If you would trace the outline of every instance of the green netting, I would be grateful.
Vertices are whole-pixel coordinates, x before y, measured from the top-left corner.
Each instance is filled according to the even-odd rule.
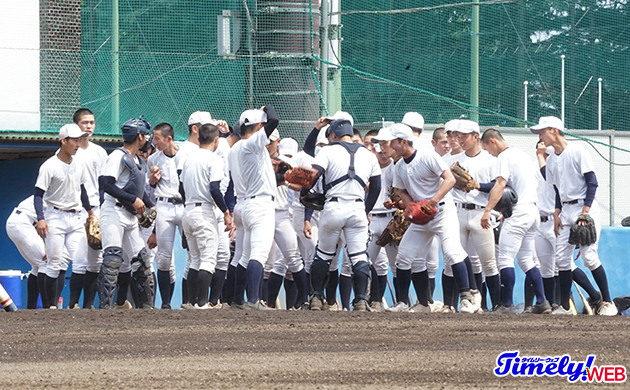
[[[186,120],[193,110],[208,110],[215,117],[234,123],[242,110],[272,103],[280,113],[283,133],[302,139],[320,114],[342,109],[351,113],[357,123],[369,124],[383,119],[398,122],[406,111],[420,111],[429,124],[478,113],[480,125],[524,126],[524,81],[529,83],[527,119],[533,123],[540,115],[561,115],[561,55],[565,55],[565,122],[570,129],[598,129],[598,78],[602,79],[602,129],[629,130],[626,114],[630,107],[630,24],[628,1],[543,1],[479,0],[479,105],[471,105],[471,28],[472,8],[469,3],[451,3],[441,0],[370,2],[357,0],[323,1],[330,7],[322,11],[319,0],[232,1],[136,0],[84,0],[81,4],[81,52],[46,50],[40,57],[63,69],[81,65],[75,80],[66,82],[80,90],[80,106],[90,107],[96,114],[98,133],[115,134],[124,120],[143,114],[154,124],[165,121],[174,125],[179,140],[187,135]],[[60,112],[76,110],[77,99],[47,101],[45,96],[58,96],[63,85],[42,79],[42,104],[58,104]],[[229,19],[230,53],[219,54],[218,15]],[[54,131],[67,120],[60,117],[42,117],[42,130]],[[118,30],[113,17],[117,4]]]

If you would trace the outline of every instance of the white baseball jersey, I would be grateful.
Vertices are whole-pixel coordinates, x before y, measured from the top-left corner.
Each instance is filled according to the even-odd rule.
[[[426,149],[416,150],[408,162],[401,158],[396,165],[393,187],[406,190],[414,202],[418,202],[423,200],[432,198],[437,192],[443,180],[440,176],[445,171],[450,169],[443,159],[433,150]],[[442,200],[445,201],[452,201],[452,196],[449,191]]]
[[[592,159],[590,155],[586,149],[580,145],[569,143],[561,154],[551,153],[547,159],[547,179],[557,187],[562,202],[585,199],[587,186],[585,181],[584,174],[594,170]]]
[[[156,165],[159,167],[161,174],[161,179],[156,184],[154,194],[156,197],[175,198],[181,198],[179,191],[179,177],[177,172],[180,165],[180,156],[178,152],[173,156],[167,156],[163,151],[159,151],[148,157],[148,166],[150,167]],[[181,166],[183,167],[183,161]]]
[[[196,144],[187,140],[183,142],[175,142],[179,149],[177,150],[178,160],[177,170],[181,171],[186,158],[190,153],[199,149],[199,146]],[[150,168],[150,163],[149,166]]]
[[[548,173],[547,173],[547,180],[545,180],[539,170],[538,175],[538,185],[537,190],[538,200],[536,204],[539,210],[541,216],[550,216],[554,214],[555,208],[555,192],[552,184],[548,178]]]
[[[103,167],[107,158],[107,153],[102,147],[89,141],[87,149],[79,148],[74,158],[78,163],[82,164],[86,178],[86,181],[84,185],[91,205],[96,206],[100,205],[98,177],[100,176],[101,167]]]
[[[463,154],[464,153],[463,151],[457,154],[451,154],[450,152],[441,157],[449,167],[452,165],[452,164],[457,158],[459,154]]]
[[[347,175],[350,164],[350,154],[343,146],[336,144],[323,147],[322,149],[312,161],[313,166],[317,165],[321,167],[325,170],[325,183],[328,184],[343,176]],[[366,185],[371,177],[380,175],[381,171],[376,156],[365,148],[361,146],[356,152],[354,158],[355,176],[361,178]],[[365,195],[365,190],[357,180],[348,179],[344,182],[338,184],[326,191],[326,198],[336,197],[347,200],[364,199]]]
[[[383,204],[387,200],[389,199],[389,188],[393,181],[393,177],[395,166],[392,161],[388,166],[381,168],[381,191],[377,200],[371,212],[372,213],[377,213],[392,212],[396,210],[390,209],[386,209]]]
[[[482,150],[477,155],[470,157],[464,152],[455,155],[451,164],[456,161],[463,167],[468,170],[468,173],[479,183],[487,183],[493,181],[492,170],[497,159],[491,155],[486,151]],[[489,194],[474,190],[470,191],[469,193],[453,188],[452,192],[453,200],[457,203],[463,203],[474,204],[480,206],[486,206]]]
[[[523,151],[515,147],[511,146],[501,152],[498,156],[493,172],[493,178],[501,177],[505,179],[507,183],[518,195],[518,201],[516,206],[527,204],[532,204],[537,202],[537,189],[538,185],[537,168],[532,159]]]
[[[224,179],[223,160],[210,150],[199,148],[198,150],[188,155],[182,169],[181,178],[186,196],[186,204],[205,203],[215,204],[210,192],[210,183]]]
[[[32,224],[37,222],[37,217],[36,212],[34,206],[34,195],[31,195],[20,203],[15,209],[27,218]],[[45,209],[45,204],[44,207]]]
[[[73,160],[70,164],[61,161],[56,154],[44,162],[40,168],[38,177],[35,186],[45,191],[43,200],[50,206],[55,207],[61,210],[81,210],[81,185],[85,183],[85,175],[82,165]]]
[[[275,209],[276,211],[283,210],[289,210],[290,208],[289,194],[288,183],[281,184],[283,185],[276,186]],[[291,158],[286,156],[281,155],[277,157],[283,161],[288,163],[291,167],[295,167],[295,163]]]
[[[101,176],[111,176],[116,180],[115,185],[119,188],[123,188],[129,182],[130,176],[130,171],[127,169],[122,160],[125,154],[126,153],[119,149],[115,149],[108,157],[104,166],[101,172]],[[116,199],[106,192],[104,195],[104,200],[116,203]],[[138,156],[134,156],[134,163],[139,164]]]
[[[224,176],[221,180],[220,188],[223,195],[225,194],[229,185],[229,167],[228,156],[231,149],[228,142],[225,138],[219,137],[219,141],[216,149],[214,153],[223,160],[223,170]]]
[[[269,154],[265,147],[270,142],[263,128],[253,134],[247,140],[242,140],[233,145],[228,156],[228,162],[230,171],[234,185],[235,192],[238,198],[250,198],[262,195],[275,196],[275,192],[276,180]]]

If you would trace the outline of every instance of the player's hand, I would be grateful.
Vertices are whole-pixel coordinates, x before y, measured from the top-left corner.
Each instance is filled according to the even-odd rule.
[[[310,221],[304,221],[304,225],[303,232],[304,236],[308,239],[311,239],[312,237],[312,230],[311,226]]]
[[[481,227],[485,229],[490,229],[492,226],[491,222],[491,218],[492,218],[490,210],[488,210],[486,209],[483,214],[481,220]]]
[[[153,165],[150,169],[151,174],[150,174],[149,179],[149,183],[152,187],[153,186],[161,179],[161,172],[159,168],[155,165]]]
[[[219,120],[217,124],[217,127],[220,133],[224,134],[228,134],[230,131],[229,132],[229,127],[226,121],[224,120]]]
[[[429,203],[432,207],[437,208],[438,202],[440,201],[437,201],[432,198],[428,200]]]
[[[157,245],[156,234],[154,233],[152,233],[149,237],[147,241],[147,246],[148,244],[149,249],[153,249],[158,246]]]
[[[325,117],[320,117],[317,121],[315,127],[318,130],[320,130],[325,126],[331,122],[330,120]]]
[[[136,198],[135,202],[134,200],[133,206],[137,214],[139,215],[144,213],[145,209],[146,208],[144,203],[140,198]]]
[[[227,214],[224,218],[225,227],[224,231],[229,232],[229,236],[232,241],[235,237],[236,230],[232,219],[228,212]]]
[[[562,224],[562,222],[559,216],[559,215],[554,214],[554,233],[556,237],[559,236],[560,230],[563,229]]]
[[[88,211],[88,219],[94,218],[96,217],[92,209]]]
[[[546,144],[545,146],[544,142],[540,142],[537,146],[536,151],[536,155],[545,157],[544,156],[546,153]]]
[[[36,228],[38,233],[40,237],[45,238],[47,237],[47,234],[49,231],[46,221],[42,219],[37,222]]]
[[[390,209],[396,207],[394,203],[391,199],[387,199],[383,204],[385,208]]]

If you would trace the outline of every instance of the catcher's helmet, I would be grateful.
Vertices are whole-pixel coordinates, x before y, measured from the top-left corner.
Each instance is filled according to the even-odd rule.
[[[130,119],[123,124],[121,128],[123,140],[125,142],[133,142],[138,135],[142,134],[146,135],[151,134],[150,130],[152,127],[144,117],[140,116],[138,119],[134,118]]]
[[[514,190],[511,187],[507,186],[504,189],[504,190],[501,198],[494,208],[496,210],[502,213],[505,218],[509,218],[512,214],[512,208],[518,201],[518,196]]]

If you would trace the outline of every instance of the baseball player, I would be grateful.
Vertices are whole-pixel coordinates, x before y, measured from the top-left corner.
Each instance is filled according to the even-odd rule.
[[[457,207],[460,229],[460,239],[463,247],[467,248],[472,243],[483,268],[483,273],[486,278],[486,284],[489,290],[493,307],[497,307],[500,303],[500,283],[495,254],[494,234],[492,230],[482,229],[480,221],[488,200],[488,195],[476,189],[467,192],[453,188],[452,193],[453,199]],[[465,169],[477,183],[485,183],[493,181],[492,172],[496,159],[487,152],[481,149],[479,127],[477,123],[469,120],[456,120],[457,124],[451,128],[464,152],[453,157],[454,161],[452,166],[457,163]],[[475,285],[480,287],[482,283],[482,272],[474,272]]]
[[[127,305],[126,298],[129,285],[133,280],[133,288],[138,292],[139,302],[135,302],[137,307],[152,308],[154,283],[148,262],[150,257],[140,233],[136,215],[144,213],[146,208],[155,208],[154,203],[144,191],[148,173],[148,168],[142,159],[137,157],[137,152],[142,149],[146,150],[150,144],[149,139],[151,126],[146,120],[133,118],[124,123],[122,127],[123,147],[114,150],[108,157],[99,178],[99,185],[104,194],[104,200],[101,207],[100,226],[103,250],[103,262],[97,280],[97,287],[101,309],[110,309],[113,305],[114,294],[117,284],[120,284],[116,302],[118,306]],[[132,275],[132,267],[131,263],[135,263],[138,268]],[[125,259],[123,251],[128,254]]]
[[[598,239],[601,228],[599,211],[599,207],[596,199],[597,181],[592,160],[588,152],[581,146],[574,144],[569,144],[564,137],[564,126],[561,120],[555,117],[540,117],[538,125],[531,127],[531,131],[539,136],[545,145],[554,147],[554,152],[549,155],[546,162],[546,178],[555,186],[556,194],[554,217],[554,230],[557,238],[556,242],[557,264],[559,270],[560,298],[560,306],[553,313],[563,314],[569,311],[569,301],[573,277],[571,269],[572,256],[576,246],[569,243],[570,226],[580,215],[589,214],[594,220]],[[592,296],[597,314],[602,315],[617,315],[616,305],[611,300],[606,274],[598,255],[598,240],[594,244],[579,248],[586,267],[592,272],[593,277],[601,292],[598,296]]]
[[[73,121],[84,132],[89,136],[81,138],[81,144],[75,156],[76,162],[82,165],[86,178],[85,186],[94,217],[99,218],[100,201],[98,179],[101,169],[107,158],[107,153],[102,147],[89,140],[95,129],[95,120],[94,115],[88,108],[81,108],[74,113]],[[79,308],[78,303],[82,290],[84,293],[83,308],[93,308],[94,300],[96,293],[96,282],[102,261],[102,250],[96,250],[86,245],[86,252],[77,254],[72,266],[72,274],[70,280],[70,294],[68,308]]]
[[[381,189],[380,170],[376,157],[361,144],[351,143],[353,132],[351,121],[344,119],[336,119],[330,125],[331,135],[334,141],[320,151],[312,162],[312,167],[318,171],[320,176],[324,174],[324,186],[326,201],[319,223],[320,231],[314,260],[311,266],[311,282],[313,291],[310,303],[311,310],[321,310],[323,306],[324,293],[331,263],[335,254],[341,234],[345,236],[347,254],[352,264],[354,297],[353,309],[357,311],[368,311],[366,296],[370,272],[366,248],[368,237],[368,224],[367,215],[373,208]],[[365,199],[365,191],[369,181],[369,190]],[[306,194],[309,189],[303,188],[302,193]]]
[[[536,298],[536,303],[532,309],[532,314],[551,314],[551,306],[545,298],[542,278],[539,270],[535,263],[534,238],[540,222],[540,215],[536,206],[537,196],[537,184],[536,168],[525,152],[508,144],[499,131],[492,129],[487,129],[482,136],[483,148],[497,158],[492,175],[495,181],[481,219],[481,226],[485,229],[491,229],[492,211],[501,199],[507,185],[517,194],[517,202],[512,205],[512,216],[504,215],[505,219],[499,239],[497,262],[501,281],[501,305],[492,311],[499,314],[515,314],[515,307],[512,300],[515,280],[514,263],[515,256],[519,265],[533,286]]]
[[[47,262],[45,282],[45,294],[50,308],[54,307],[59,298],[57,285],[61,269],[65,268],[63,253],[65,247],[71,259],[76,259],[78,254],[82,255],[86,252],[87,240],[80,209],[82,204],[91,218],[93,215],[85,187],[86,176],[82,166],[75,161],[73,157],[79,149],[82,137],[87,137],[87,133],[83,132],[75,123],[65,125],[60,129],[59,136],[61,146],[58,153],[47,160],[40,168],[35,188],[34,205],[37,216],[37,232],[45,241],[46,246]],[[47,204],[45,215],[43,207],[44,200]]]
[[[248,110],[242,113],[239,121],[241,140],[233,145],[228,156],[230,174],[234,184],[234,190],[240,204],[243,230],[243,251],[236,269],[235,279],[234,308],[264,310],[270,309],[258,298],[263,275],[263,265],[268,256],[273,242],[274,230],[268,227],[275,225],[275,214],[274,207],[276,180],[269,154],[265,147],[269,142],[269,137],[280,121],[273,106],[266,106],[259,110]],[[244,297],[245,289],[247,290],[247,303]]]
[[[449,168],[438,154],[431,150],[416,150],[413,145],[414,136],[410,128],[403,124],[396,124],[391,126],[389,131],[390,145],[402,159],[396,165],[393,186],[398,188],[405,207],[411,202],[417,202],[427,199],[439,211],[434,219],[424,225],[412,224],[405,233],[400,243],[396,260],[397,289],[398,301],[405,302],[411,280],[412,266],[415,260],[425,263],[418,266],[417,282],[421,287],[417,289],[418,301],[415,311],[430,312],[429,281],[426,266],[426,259],[417,259],[417,252],[428,246],[436,234],[441,241],[445,264],[450,264],[461,295],[461,311],[467,313],[475,312],[478,308],[473,305],[473,298],[469,287],[466,267],[463,262],[468,256],[459,243],[458,224],[456,210],[449,192],[455,181]]]
[[[187,282],[189,303],[193,304],[195,308],[201,309],[215,307],[208,303],[208,295],[217,262],[218,243],[219,239],[218,223],[214,207],[219,208],[223,214],[225,223],[225,229],[233,231],[232,220],[221,190],[221,182],[224,177],[224,173],[222,159],[214,153],[219,143],[219,130],[216,124],[203,124],[198,130],[200,146],[198,150],[188,155],[183,165],[181,176],[186,204],[182,222],[187,239],[191,259],[188,274]]]

